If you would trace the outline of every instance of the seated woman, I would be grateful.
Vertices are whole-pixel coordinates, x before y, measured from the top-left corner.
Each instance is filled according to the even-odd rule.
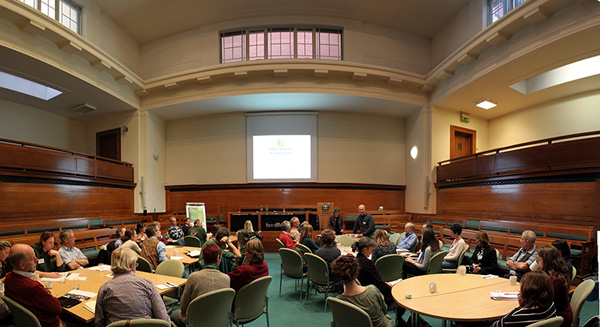
[[[382,278],[374,262],[369,259],[373,250],[377,244],[371,237],[362,237],[352,245],[353,252],[357,252],[357,258],[360,265],[358,276],[358,280],[362,286],[370,285],[374,285],[384,297],[386,304],[390,306],[395,303],[391,293],[391,285],[385,282]]]
[[[515,309],[499,320],[494,322],[492,327],[502,327],[506,326],[515,327],[524,327],[530,324],[556,316],[556,309],[553,302],[554,290],[550,277],[544,272],[538,270],[526,274],[522,277],[520,287],[520,292],[518,296],[519,307]]]
[[[191,301],[203,294],[212,291],[224,288],[229,288],[230,282],[230,278],[225,274],[221,273],[218,269],[221,259],[221,249],[215,244],[210,244],[203,249],[204,253],[204,260],[205,264],[204,269],[193,273],[188,277],[185,288],[180,303],[180,310],[174,311],[171,315],[172,321],[179,327],[185,327],[188,323],[188,307]]]
[[[312,225],[308,224],[304,224],[302,231],[300,235],[300,243],[306,246],[314,253],[318,251],[320,247],[313,241],[312,237],[313,229]]]
[[[142,245],[141,244],[147,237],[146,231],[146,227],[144,223],[142,222],[138,222],[137,226],[136,224],[136,229],[137,239],[135,240],[138,245]]]
[[[335,246],[335,235],[333,231],[329,229],[326,229],[322,231],[320,239],[321,247],[317,250],[316,254],[327,262],[330,267],[333,261],[341,255],[341,251]]]
[[[379,258],[389,254],[396,254],[396,245],[390,241],[385,230],[381,229],[377,229],[375,233],[375,239],[377,246],[373,250],[371,260],[375,263]]]
[[[540,269],[549,275],[554,289],[554,295],[553,299],[558,316],[562,316],[564,320],[560,327],[572,326],[573,314],[570,304],[568,287],[569,287],[571,273],[568,269],[564,260],[560,254],[559,250],[551,245],[545,245],[538,249],[538,260]]]
[[[5,281],[5,277],[8,271],[7,272],[6,262],[10,252],[11,247],[11,243],[6,240],[0,240],[0,283],[3,283]],[[12,325],[12,316],[10,315],[10,311],[6,304],[0,298],[0,325]]]
[[[278,238],[284,245],[286,247],[290,249],[295,249],[297,243],[293,238],[290,233],[291,229],[291,223],[286,220],[281,223],[281,228],[282,230]]]
[[[139,255],[141,253],[141,249],[135,240],[137,239],[137,234],[135,230],[136,229],[131,228],[126,230],[121,239],[122,241],[120,247],[131,249]]]
[[[458,267],[458,260],[465,246],[465,242],[460,235],[462,232],[462,226],[458,224],[453,224],[450,229],[451,231],[451,236],[454,240],[448,253],[444,258],[444,260],[442,263],[442,269],[453,269]]]
[[[403,272],[402,270],[403,279],[407,278],[408,274],[415,275],[422,275],[426,274],[430,259],[433,255],[439,251],[439,242],[435,239],[435,234],[432,229],[427,228],[423,232],[422,246],[421,248],[426,250],[421,252],[417,260],[416,261],[409,257],[404,260],[403,267]]]
[[[254,239],[247,242],[245,249],[245,253],[248,264],[244,264],[238,267],[233,271],[228,273],[230,280],[230,287],[234,289],[237,292],[244,286],[256,279],[268,275],[268,267],[264,259],[264,250],[262,242],[258,239]]]
[[[244,229],[248,231],[250,234],[250,238],[257,238],[261,240],[261,241],[263,240],[263,236],[259,233],[261,232],[255,232],[253,228],[252,222],[250,220],[246,220],[244,225]]]
[[[383,296],[377,288],[373,285],[362,286],[358,285],[356,281],[359,273],[359,266],[358,259],[352,255],[348,254],[333,261],[331,267],[332,273],[344,283],[345,292],[336,298],[347,301],[357,306],[365,311],[369,316],[374,327],[393,327],[394,324],[390,316],[387,315],[387,306]]]
[[[40,235],[40,241],[32,245],[36,257],[38,261],[36,269],[40,277],[46,277],[57,278],[59,277],[58,272],[64,272],[66,266],[63,262],[61,257],[57,250],[54,250],[55,239],[53,233],[46,231]]]
[[[114,277],[101,286],[98,292],[96,303],[94,323],[97,327],[102,326],[106,326],[114,322],[122,320],[139,319],[159,319],[164,320],[170,323],[170,319],[168,315],[163,301],[157,290],[156,286],[150,281],[142,277],[136,276],[135,271],[137,264],[137,255],[131,249],[119,247],[111,254],[111,267]]]
[[[232,269],[234,269],[243,264],[247,264],[248,262],[246,261],[245,254],[245,246],[247,242],[248,242],[250,238],[250,234],[247,230],[243,229],[241,229],[236,232],[237,239],[236,243],[239,251],[241,255],[239,258],[235,258],[235,261],[233,265]]]
[[[555,240],[550,244],[553,246],[558,249],[560,253],[565,261],[568,268],[569,275],[570,274],[571,274],[573,266],[571,260],[571,254],[569,246],[566,240],[560,239],[556,240]]]
[[[498,274],[498,267],[496,251],[489,243],[489,236],[485,231],[481,231],[476,234],[477,245],[473,254],[469,259],[465,261],[467,272],[486,275],[489,274]]]

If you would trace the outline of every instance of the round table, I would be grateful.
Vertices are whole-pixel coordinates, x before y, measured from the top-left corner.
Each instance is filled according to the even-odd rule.
[[[497,320],[519,306],[517,300],[492,300],[490,296],[491,291],[514,292],[519,291],[519,284],[510,287],[508,279],[498,277],[485,279],[480,275],[468,274],[463,276],[456,274],[433,274],[411,277],[393,285],[392,294],[396,302],[401,306],[412,312],[414,316],[412,320],[415,322],[416,314],[420,314],[448,321],[474,321]],[[429,282],[437,282],[437,293],[429,293]],[[410,299],[405,298],[407,294],[411,295]]]

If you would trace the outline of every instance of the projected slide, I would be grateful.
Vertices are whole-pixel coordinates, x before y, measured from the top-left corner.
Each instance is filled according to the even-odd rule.
[[[253,174],[254,179],[311,179],[311,135],[253,135]]]

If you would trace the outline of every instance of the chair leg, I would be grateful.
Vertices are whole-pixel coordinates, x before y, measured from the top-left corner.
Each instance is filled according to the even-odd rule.
[[[307,279],[307,286],[305,298],[304,304],[308,303],[307,302],[307,300],[310,290],[310,281],[311,280]]]
[[[265,311],[267,322],[267,327],[270,327],[269,317],[268,310],[268,297],[265,297]]]
[[[280,267],[280,284],[279,293],[279,297],[281,297],[282,280],[283,279],[282,266],[281,264]]]
[[[302,302],[302,296],[304,291],[303,290],[303,283],[304,277],[301,277],[300,293],[300,302]]]

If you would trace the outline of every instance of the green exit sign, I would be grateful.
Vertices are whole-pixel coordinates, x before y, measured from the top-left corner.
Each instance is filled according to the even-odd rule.
[[[465,123],[469,123],[470,122],[470,118],[469,114],[467,114],[463,112],[461,112],[460,117],[460,121]]]

